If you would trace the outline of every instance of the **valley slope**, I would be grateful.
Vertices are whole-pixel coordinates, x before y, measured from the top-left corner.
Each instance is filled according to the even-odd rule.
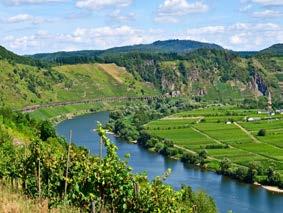
[[[89,51],[61,52],[48,54],[37,54],[31,57],[31,58],[55,64],[104,63],[114,63],[119,66],[124,67],[138,80],[152,83],[157,89],[163,93],[179,93],[195,99],[204,101],[232,103],[251,102],[255,100],[262,106],[266,104],[269,91],[272,95],[273,101],[276,106],[282,105],[282,87],[278,76],[283,70],[282,60],[283,56],[279,54],[283,46],[279,44],[259,52],[247,52],[237,53],[223,48],[217,45],[213,44],[182,40],[169,40],[167,41],[159,41],[146,45],[138,45],[114,48],[100,51],[95,50]]]
[[[159,92],[150,84],[136,80],[135,80],[133,76],[124,69],[113,64],[99,64],[95,63],[87,64],[69,65],[49,67],[49,66],[40,67],[17,63],[17,60],[3,59],[0,62],[0,76],[1,80],[0,85],[1,90],[0,99],[1,105],[10,106],[14,108],[20,108],[27,105],[31,105],[43,103],[63,101],[70,101],[86,99],[91,99],[99,97],[155,95]]]
[[[165,94],[182,94],[198,101],[228,103],[232,104],[247,103],[252,107],[265,107],[267,103],[267,96],[271,93],[274,106],[279,107],[283,106],[282,96],[283,92],[282,79],[283,68],[281,51],[282,45],[275,45],[265,50],[251,54],[244,54],[245,56],[225,49],[217,45],[213,44],[182,40],[169,40],[167,41],[158,41],[151,44],[121,47],[104,50],[94,50],[38,54],[28,57],[18,56],[2,47],[0,52],[1,86],[3,92],[0,96],[1,103],[15,107],[21,107],[27,105],[51,102],[87,99],[109,96],[131,96]]]

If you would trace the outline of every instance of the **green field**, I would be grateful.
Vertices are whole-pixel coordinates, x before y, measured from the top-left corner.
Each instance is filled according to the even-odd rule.
[[[257,114],[257,110],[247,110],[224,107],[215,107],[182,112],[157,121],[153,121],[145,125],[145,128],[151,135],[167,139],[172,140],[175,144],[196,152],[206,149],[210,157],[220,161],[225,158],[229,158],[233,163],[246,166],[252,161],[259,162],[265,166],[273,165],[277,171],[282,172],[283,166],[283,116],[278,114],[272,117],[272,120],[267,120],[269,117],[265,114]],[[267,133],[264,137],[257,136],[259,129],[265,129]],[[254,122],[248,122],[246,118],[260,118],[261,120]],[[220,147],[212,145],[220,145]],[[230,123],[229,121],[235,121]]]

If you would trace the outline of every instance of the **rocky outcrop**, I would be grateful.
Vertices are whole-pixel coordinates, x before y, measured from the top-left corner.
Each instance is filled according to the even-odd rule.
[[[250,83],[249,84],[251,90],[255,92],[254,93],[258,96],[263,96],[267,95],[268,88],[263,78],[257,73],[255,73],[252,78]]]

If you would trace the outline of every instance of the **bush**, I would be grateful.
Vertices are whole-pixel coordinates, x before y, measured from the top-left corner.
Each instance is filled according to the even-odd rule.
[[[40,125],[40,136],[41,140],[45,141],[50,137],[54,137],[56,136],[56,132],[54,128],[50,122],[48,121],[43,121]]]
[[[184,163],[193,164],[197,164],[198,160],[198,156],[196,154],[190,153],[184,153],[182,157],[181,156],[181,161]]]
[[[257,135],[261,137],[267,136],[266,135],[266,130],[264,129],[260,129]]]

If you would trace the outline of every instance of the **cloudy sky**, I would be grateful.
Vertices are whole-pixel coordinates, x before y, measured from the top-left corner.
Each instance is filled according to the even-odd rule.
[[[216,43],[233,50],[257,50],[265,48],[275,43],[283,43],[283,0],[0,0],[0,44],[11,50],[21,54],[29,54],[41,52],[47,52],[89,49],[105,49],[110,47],[152,42],[157,40],[176,39],[188,39]]]

